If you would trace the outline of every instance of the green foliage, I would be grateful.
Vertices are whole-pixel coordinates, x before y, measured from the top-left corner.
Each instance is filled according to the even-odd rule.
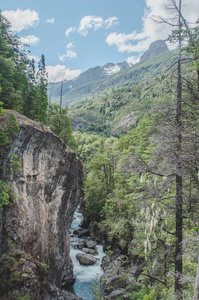
[[[131,298],[129,299],[135,300],[133,299],[140,300],[151,300],[160,299],[157,293],[154,288],[151,288],[143,286],[139,291],[135,292],[133,292],[133,294]]]
[[[31,297],[29,293],[26,293],[26,295],[22,297],[17,297],[16,300],[31,300]]]
[[[101,211],[105,203],[105,197],[112,191],[115,184],[114,177],[114,171],[116,163],[117,157],[117,152],[114,148],[114,143],[118,140],[115,138],[110,138],[105,141],[105,143],[101,140],[100,146],[97,153],[91,154],[88,161],[86,165],[87,172],[88,174],[85,180],[84,188],[87,201],[87,210],[91,219],[95,219],[99,220]]]
[[[2,116],[6,114],[5,110],[2,108],[3,104],[4,103],[0,101],[0,116]]]
[[[11,168],[12,172],[16,172],[21,170],[21,162],[22,161],[18,160],[18,155],[16,154],[11,153],[10,157],[10,161],[9,166]]]
[[[62,109],[60,114],[60,109],[58,105],[54,104],[51,104],[49,108],[47,124],[50,126],[51,130],[61,138],[67,145],[73,149],[75,149],[77,148],[77,144],[73,135],[73,133],[71,127],[71,121],[68,115],[68,108]]]
[[[5,206],[3,205],[8,205],[9,203],[9,195],[10,189],[8,185],[0,179],[0,207]]]
[[[186,29],[182,29],[180,35],[181,33],[181,39],[185,41],[186,41],[186,46],[182,48],[182,53],[187,53],[191,61],[191,64],[196,68],[194,69],[199,70],[199,28],[198,23],[199,25],[199,18],[196,23],[196,26],[191,28],[187,26]],[[172,42],[176,42],[178,40],[179,36],[179,31],[177,30],[173,30],[171,35],[169,35],[168,40],[168,41]]]
[[[7,157],[7,153],[6,148],[11,144],[12,140],[17,133],[19,129],[19,127],[16,121],[16,119],[13,113],[11,113],[7,119],[4,127],[0,129],[0,157],[5,158]],[[0,182],[0,207],[9,204],[9,201],[11,189],[10,188],[5,181],[1,177]],[[21,164],[21,163],[18,159],[18,155],[14,154],[11,154],[10,157],[9,169],[13,172],[20,170]],[[1,109],[1,115],[5,115],[5,110]]]
[[[42,54],[41,58],[38,64],[38,70],[36,74],[36,94],[35,105],[34,109],[35,117],[34,119],[43,123],[46,123],[47,115],[48,102],[47,91],[47,73],[45,67],[45,58],[43,54]]]
[[[42,268],[43,267],[45,274],[48,274],[49,266],[49,264],[43,263],[41,263]]]
[[[97,284],[97,283],[92,286],[93,291],[92,293],[96,300],[103,300],[104,298],[104,297],[101,284]]]
[[[4,129],[6,133],[9,138],[9,142],[11,142],[13,137],[16,135],[19,130],[19,127],[17,123],[15,115],[12,112],[9,116]]]
[[[97,152],[103,146],[104,142],[104,138],[101,137],[97,134],[91,134],[85,133],[87,132],[82,133],[78,131],[75,131],[73,134],[74,137],[78,146],[77,151],[77,153],[80,159],[84,162],[87,160],[88,160],[89,156]]]

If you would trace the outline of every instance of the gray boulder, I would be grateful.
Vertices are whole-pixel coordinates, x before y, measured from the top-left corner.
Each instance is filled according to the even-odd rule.
[[[74,230],[73,233],[73,234],[78,236],[79,237],[85,236],[89,236],[89,230],[87,229],[76,229],[78,230]]]
[[[78,253],[76,256],[76,257],[79,261],[81,265],[94,265],[96,263],[97,259],[98,258],[96,258],[90,254]]]
[[[98,244],[94,241],[90,240],[85,240],[84,243],[85,247],[91,249],[92,249]]]
[[[118,299],[118,297],[122,296],[122,295],[124,291],[124,289],[118,289],[114,291],[108,296],[108,299],[112,300],[117,299]]]
[[[98,255],[98,251],[97,251],[93,249],[86,248],[82,248],[81,250],[86,253],[89,254],[94,255]]]

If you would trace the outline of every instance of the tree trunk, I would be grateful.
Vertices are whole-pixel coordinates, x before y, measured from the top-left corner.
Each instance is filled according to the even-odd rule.
[[[60,97],[60,116],[62,113],[62,101],[63,87],[63,79],[61,83]]]
[[[198,259],[198,263],[196,275],[195,288],[194,292],[194,296],[193,300],[199,300],[199,256]]]
[[[181,121],[182,107],[182,91],[181,68],[181,26],[182,28],[181,19],[181,0],[179,0],[179,19],[178,23],[179,29],[179,49],[177,74],[178,78],[177,83],[177,108],[176,115],[177,143],[176,147],[177,152],[176,169],[176,235],[175,258],[175,291],[177,299],[182,299],[183,292],[182,287],[182,227],[183,223],[182,218],[182,204],[183,200],[182,189],[182,163],[181,159],[182,145],[182,125]]]

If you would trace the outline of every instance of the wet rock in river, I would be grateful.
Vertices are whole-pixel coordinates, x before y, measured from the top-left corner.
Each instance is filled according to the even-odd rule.
[[[84,249],[84,243],[80,243],[74,246],[75,249],[80,249],[81,251],[83,247]]]
[[[76,229],[78,230],[74,230],[73,234],[79,236],[77,237],[89,236],[89,230],[87,229]]]
[[[97,244],[95,241],[91,240],[85,240],[84,243],[85,247],[88,248],[93,249]]]
[[[98,255],[99,254],[98,251],[97,251],[93,249],[86,248],[82,248],[81,250],[86,253],[89,254],[94,255]]]
[[[96,258],[90,254],[78,253],[76,256],[76,257],[79,261],[81,265],[94,265],[96,263],[97,259],[98,258]]]
[[[70,242],[76,242],[79,241],[75,238],[70,238]]]

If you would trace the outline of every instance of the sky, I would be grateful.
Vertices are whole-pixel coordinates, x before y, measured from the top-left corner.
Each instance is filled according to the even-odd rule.
[[[148,48],[151,42],[160,39],[165,39],[171,30],[169,26],[163,27],[152,21],[152,16],[162,16],[165,18],[171,17],[171,12],[165,9],[164,5],[167,0],[6,0],[2,0],[0,7],[2,13],[10,22],[13,33],[18,35],[22,42],[29,45],[30,54],[30,58],[34,58],[36,63],[44,53],[49,82],[58,81],[63,79],[70,80],[76,77],[83,72],[92,67],[105,65],[107,63],[119,63],[125,61],[131,64],[138,62],[140,57]],[[195,22],[199,15],[199,0],[182,0],[182,11],[185,18],[190,22]]]

